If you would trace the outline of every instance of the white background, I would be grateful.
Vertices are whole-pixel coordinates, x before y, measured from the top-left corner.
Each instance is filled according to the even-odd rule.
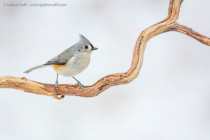
[[[112,87],[95,98],[87,98],[68,96],[63,100],[59,101],[47,96],[42,96],[11,89],[0,89],[0,140],[7,140],[119,140],[210,140],[210,48],[187,36],[176,32],[168,32],[152,38],[147,45],[144,57],[144,63],[138,78],[126,85]],[[55,83],[56,73],[50,68],[41,69],[26,75],[22,72],[36,65],[42,64],[77,42],[79,33],[87,37],[98,50],[93,53],[89,67],[83,72],[76,76],[84,85],[91,85],[103,76],[113,73],[124,72],[128,70],[131,64],[134,45],[137,38],[141,31],[162,20],[167,16],[169,0],[81,0],[61,1],[39,0],[35,1],[13,0],[0,0],[0,76],[10,76],[21,77],[25,76],[29,79],[46,83]],[[184,0],[178,22],[194,29],[202,34],[210,37],[210,0]],[[21,7],[3,6],[4,3],[41,3],[53,3],[58,2],[68,4],[64,7]],[[72,84],[77,83],[71,78],[60,76],[59,83]]]

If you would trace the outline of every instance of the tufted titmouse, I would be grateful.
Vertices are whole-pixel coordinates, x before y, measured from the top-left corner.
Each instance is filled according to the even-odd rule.
[[[86,69],[90,62],[90,57],[91,53],[93,50],[97,50],[99,48],[93,47],[93,46],[84,36],[80,34],[80,39],[77,43],[66,50],[57,56],[51,59],[46,63],[45,64],[34,67],[24,72],[24,73],[28,73],[36,69],[48,66],[52,66],[56,72],[57,74],[57,76],[55,84],[56,89],[58,90],[59,87],[58,82],[58,74],[60,74],[66,76],[72,76],[77,82],[80,88],[83,89],[83,86],[74,76],[80,73],[85,69]]]

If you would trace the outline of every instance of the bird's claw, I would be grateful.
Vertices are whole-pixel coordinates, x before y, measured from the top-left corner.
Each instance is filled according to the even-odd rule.
[[[60,86],[55,86],[55,87],[58,92],[59,87]]]
[[[59,86],[57,81],[56,80],[55,87],[57,91],[57,92],[56,91],[53,95],[52,94],[53,98],[60,100],[64,98],[65,96],[64,95],[58,96],[58,93],[57,95],[59,87]]]
[[[81,87],[82,91],[84,86],[83,85],[83,83],[82,85],[79,81],[78,84],[80,89]]]
[[[55,87],[57,90],[58,91],[59,86],[57,80],[55,83]]]

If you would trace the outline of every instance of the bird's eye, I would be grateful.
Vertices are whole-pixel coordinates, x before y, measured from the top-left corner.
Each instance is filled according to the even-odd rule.
[[[88,49],[88,47],[89,46],[85,45],[85,49]]]

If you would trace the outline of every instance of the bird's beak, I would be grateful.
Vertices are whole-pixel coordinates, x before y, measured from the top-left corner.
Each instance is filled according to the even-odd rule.
[[[99,48],[93,47],[92,50],[97,50]]]

